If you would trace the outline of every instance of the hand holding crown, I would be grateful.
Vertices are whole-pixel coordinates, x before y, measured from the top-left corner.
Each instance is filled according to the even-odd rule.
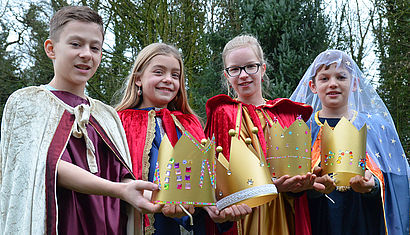
[[[357,175],[351,178],[350,181],[350,185],[353,190],[359,193],[369,193],[375,185],[374,177],[373,177],[372,173],[368,170],[365,171],[365,176]]]
[[[251,213],[253,211],[252,210],[248,205],[244,204],[239,204],[241,205],[233,205],[223,209],[223,210],[219,211],[216,206],[212,206],[204,207],[204,208],[208,213],[211,219],[216,223],[222,223],[228,221],[237,221],[245,218],[246,215]]]

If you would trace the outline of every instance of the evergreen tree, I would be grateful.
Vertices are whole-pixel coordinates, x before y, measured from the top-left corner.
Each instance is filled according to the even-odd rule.
[[[251,34],[258,38],[264,51],[267,62],[267,74],[271,81],[264,81],[265,98],[289,97],[313,59],[322,51],[328,48],[330,40],[328,36],[328,27],[321,5],[321,1],[279,0],[243,1],[227,0],[225,1],[211,1],[210,7],[211,19],[208,23],[207,33],[204,37],[208,44],[208,63],[201,75],[202,86],[197,92],[203,96],[196,96],[196,102],[201,103],[202,108],[198,112],[203,118],[205,114],[204,105],[207,99],[217,94],[225,92],[222,84],[226,82],[222,74],[222,64],[221,53],[225,44],[234,37],[240,34]],[[211,16],[217,15],[216,20]]]
[[[26,51],[29,61],[29,66],[24,69],[23,78],[27,86],[46,84],[51,81],[54,75],[52,61],[49,59],[44,51],[44,43],[48,36],[48,27],[49,18],[47,12],[47,5],[37,4],[31,3],[28,9],[24,11],[24,14],[20,22],[27,29],[28,35],[24,41],[20,48]]]
[[[0,22],[0,70],[2,71],[0,74],[0,121],[3,113],[4,106],[9,96],[16,90],[24,86],[24,84],[19,77],[18,60],[16,56],[11,52],[6,50],[10,45],[16,42],[8,42],[7,39],[9,36],[9,32],[8,27],[6,22]]]
[[[410,17],[410,7],[407,0],[381,0],[377,2],[379,9],[379,13],[378,22],[374,24],[374,30],[376,37],[378,48],[379,57],[381,62],[380,69],[380,76],[378,92],[388,108],[394,120],[396,128],[400,137],[404,148],[408,157],[410,152],[409,147],[410,134],[409,117],[409,106],[408,97],[410,96],[409,83],[410,60],[409,43],[410,33],[408,29],[408,21]]]
[[[327,49],[330,41],[328,38],[328,25],[326,25],[326,18],[321,8],[321,1],[279,0],[266,0],[262,1],[240,1],[241,16],[243,31],[254,35],[258,38],[265,53],[266,58],[268,62],[267,70],[267,74],[270,78],[270,85],[264,89],[268,98],[289,97],[297,85],[303,74],[316,56],[322,51]]]

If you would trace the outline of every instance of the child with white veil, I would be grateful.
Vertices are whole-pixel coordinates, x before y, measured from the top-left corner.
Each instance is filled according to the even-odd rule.
[[[327,121],[330,126],[334,127],[342,117],[346,118],[359,130],[365,123],[367,127],[367,169],[364,176],[355,176],[350,181],[350,188],[344,191],[334,190],[334,185],[329,176],[317,177],[328,188],[321,193],[328,193],[330,200],[323,194],[313,193],[309,199],[309,205],[313,234],[386,234],[409,234],[409,213],[410,209],[409,182],[409,165],[401,144],[391,116],[385,105],[371,84],[370,80],[366,79],[356,63],[344,52],[337,50],[327,50],[318,55],[311,66],[307,70],[290,99],[294,101],[306,103],[313,107],[313,114],[310,120],[312,131],[312,167],[316,166],[315,171],[320,176],[321,167],[317,167],[320,160],[320,137],[323,124]]]

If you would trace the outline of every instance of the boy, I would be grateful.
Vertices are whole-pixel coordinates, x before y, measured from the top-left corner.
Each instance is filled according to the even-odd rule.
[[[322,127],[326,121],[330,127],[335,127],[343,116],[347,119],[359,130],[366,124],[367,130],[366,155],[367,154],[365,176],[356,175],[350,179],[350,187],[339,187],[332,192],[334,188],[333,181],[326,175],[315,179],[326,185],[326,189],[321,193],[328,193],[328,197],[321,194],[310,194],[309,205],[313,234],[364,234],[409,234],[409,213],[410,209],[409,182],[409,166],[390,114],[383,102],[374,89],[370,80],[365,77],[357,65],[350,56],[340,50],[328,50],[319,54],[306,72],[290,99],[312,105],[314,112],[311,118],[312,138],[312,166],[318,165],[320,161],[322,133]],[[314,172],[320,176],[321,167],[317,167]]]
[[[50,38],[46,40],[44,46],[46,54],[53,61],[54,76],[51,82],[45,86],[25,88],[17,91],[10,96],[5,106],[1,129],[0,212],[0,234],[118,234],[133,233],[138,229],[134,221],[133,210],[126,207],[122,199],[139,210],[154,212],[160,210],[160,206],[152,204],[142,196],[143,190],[157,190],[157,185],[147,182],[135,181],[131,171],[131,163],[126,138],[117,114],[111,107],[88,97],[84,93],[86,83],[94,74],[100,63],[102,55],[103,35],[102,18],[89,7],[63,7],[54,15],[50,22]]]

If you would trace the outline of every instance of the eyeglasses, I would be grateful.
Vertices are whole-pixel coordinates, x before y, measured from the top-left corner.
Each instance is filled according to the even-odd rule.
[[[259,63],[254,63],[243,66],[232,66],[225,69],[225,70],[229,76],[234,77],[239,76],[243,70],[249,75],[255,74],[259,71],[259,67],[262,65]]]

